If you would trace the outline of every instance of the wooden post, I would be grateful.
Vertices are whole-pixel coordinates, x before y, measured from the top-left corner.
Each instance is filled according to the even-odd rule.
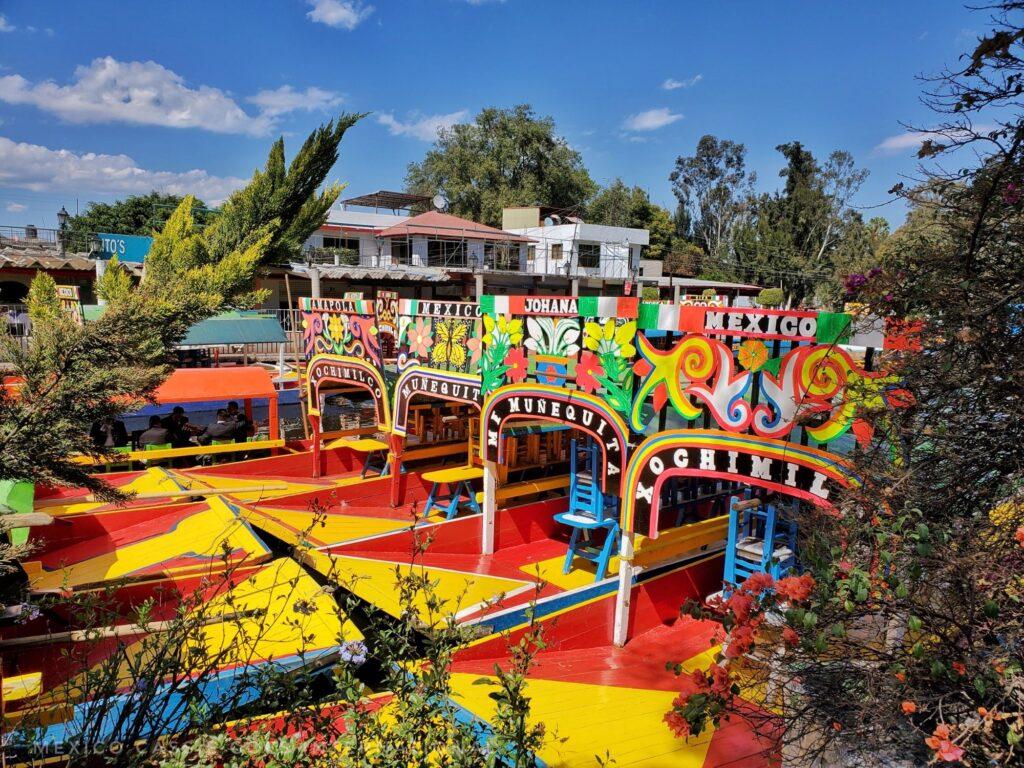
[[[392,508],[397,508],[402,501],[401,494],[401,474],[402,458],[405,442],[405,438],[396,434],[392,434],[390,439],[391,455],[391,467],[390,500]]]
[[[483,488],[484,497],[482,511],[482,554],[493,554],[495,550],[495,530],[496,508],[497,473],[495,462],[484,461]]]
[[[300,419],[302,423],[304,438],[308,440],[310,436],[309,424],[307,422],[308,417],[306,405],[306,399],[304,395],[300,361],[301,357],[299,343],[293,323],[293,327],[287,332],[291,337],[294,354],[295,366],[297,381],[297,385],[299,389],[300,411]],[[290,313],[297,308],[292,305],[292,296],[290,285],[289,274],[285,271],[285,277],[286,297]]]
[[[278,395],[276,394],[270,398],[268,407],[269,411],[268,417],[269,423],[269,439],[276,440],[279,436],[279,423],[278,400]]]
[[[629,620],[633,574],[633,567],[631,562],[634,552],[634,534],[630,532],[623,532],[621,539],[619,570],[619,580],[615,608],[614,631],[613,641],[616,646],[624,646],[627,641],[629,632]]]

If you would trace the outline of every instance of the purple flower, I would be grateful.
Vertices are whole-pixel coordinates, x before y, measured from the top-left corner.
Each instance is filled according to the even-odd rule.
[[[32,621],[41,616],[41,611],[35,604],[29,603],[22,603],[19,607],[18,618],[17,620],[21,623],[27,623]]]
[[[356,666],[359,666],[366,662],[367,654],[367,649],[364,643],[360,641],[351,641],[342,643],[340,653],[341,659]]]
[[[1016,205],[1020,199],[1020,189],[1017,184],[1010,182],[1006,186],[1002,195],[1004,203],[1008,205]]]

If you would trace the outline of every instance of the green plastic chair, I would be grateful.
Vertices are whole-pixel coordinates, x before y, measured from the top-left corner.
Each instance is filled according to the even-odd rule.
[[[151,451],[168,450],[172,449],[173,447],[172,443],[168,442],[169,443],[155,444],[149,444],[145,446],[143,450],[147,452]],[[144,460],[144,464],[148,466],[166,460],[164,459],[156,459],[152,460]]]
[[[33,512],[34,496],[34,484],[26,481],[5,480],[0,482],[0,514],[26,514]],[[29,528],[14,528],[8,533],[12,544],[17,545],[25,544],[28,539]]]
[[[125,466],[129,472],[133,469],[133,461],[129,458],[119,461],[112,461],[106,465],[106,471],[113,471],[118,467]],[[133,449],[129,446],[124,446],[120,447],[114,447],[112,450],[113,453],[122,454],[130,454]]]

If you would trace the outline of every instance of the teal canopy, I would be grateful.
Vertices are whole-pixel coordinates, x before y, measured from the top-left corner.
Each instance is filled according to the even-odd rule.
[[[198,323],[191,328],[179,346],[186,347],[253,344],[258,343],[287,343],[287,338],[277,318],[250,311],[252,312],[228,312]]]
[[[183,347],[193,347],[250,344],[261,343],[287,343],[287,337],[279,321],[274,317],[255,311],[234,311],[221,314],[194,325],[179,345]],[[86,305],[83,309],[85,321],[96,321],[102,314],[106,306]]]

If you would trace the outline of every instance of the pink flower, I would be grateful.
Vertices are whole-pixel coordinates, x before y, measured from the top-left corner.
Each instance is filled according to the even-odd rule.
[[[901,703],[901,708],[903,713],[907,715],[914,714],[917,710],[917,705],[913,701],[905,700]]]
[[[756,572],[747,578],[742,585],[743,590],[753,595],[758,595],[774,586],[774,578],[769,574],[762,572]]]
[[[598,376],[603,376],[604,372],[603,368],[600,364],[598,356],[589,351],[584,351],[581,355],[576,368],[576,378],[577,386],[582,390],[586,392],[591,392],[595,391],[600,387],[600,383],[597,379]]]
[[[482,353],[482,343],[480,337],[474,336],[467,340],[466,345],[470,352],[470,371],[475,371],[478,364]]]
[[[776,592],[782,597],[792,602],[802,602],[808,599],[810,596],[815,584],[813,577],[810,573],[795,577],[786,577],[778,581],[775,586]]]
[[[506,355],[503,362],[507,367],[506,376],[510,382],[521,382],[526,378],[528,370],[528,362],[523,348],[519,347],[513,347]]]
[[[1016,530],[1014,537],[1018,544],[1024,549],[1024,526],[1019,526]]]
[[[932,736],[925,739],[925,744],[935,752],[936,757],[946,762],[956,762],[961,760],[964,754],[964,750],[953,742],[950,737],[949,727],[945,723],[940,723],[935,729]]]
[[[410,354],[420,358],[427,358],[433,341],[431,331],[430,322],[422,318],[418,318],[408,330],[408,342]]]

